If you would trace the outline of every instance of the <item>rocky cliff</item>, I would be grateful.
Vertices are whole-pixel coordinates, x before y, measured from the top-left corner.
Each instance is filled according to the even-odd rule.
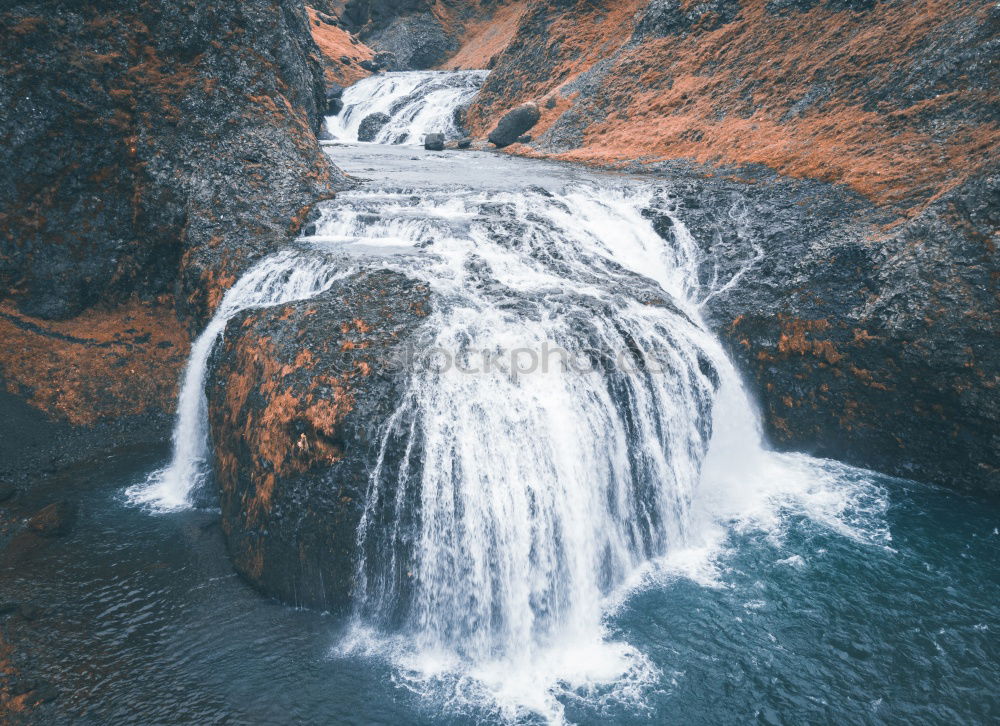
[[[998,174],[1000,170],[1000,75],[995,59],[1000,48],[1000,9],[988,0],[716,0],[530,1],[479,6],[480,19],[454,30],[462,46],[442,67],[490,67],[494,70],[466,119],[475,136],[484,139],[507,111],[531,101],[541,112],[527,143],[513,144],[508,151],[645,171],[675,183],[683,216],[700,234],[712,274],[736,273],[741,263],[757,260],[722,293],[712,297],[705,309],[760,398],[770,438],[778,446],[812,451],[899,475],[1000,492],[1000,363],[998,359]]]
[[[397,273],[376,270],[354,274],[312,300],[241,314],[229,322],[223,343],[212,358],[208,391],[214,468],[219,490],[223,527],[236,569],[265,592],[292,603],[334,609],[346,606],[353,580],[357,527],[364,505],[371,467],[378,457],[380,426],[399,406],[405,368],[388,365],[430,311],[428,288]]]
[[[0,51],[5,61],[0,73],[0,284],[3,293],[2,334],[17,344],[5,348],[0,363],[6,387],[55,415],[79,423],[172,406],[174,385],[186,354],[187,331],[199,329],[226,288],[255,257],[293,234],[312,202],[335,191],[342,177],[319,151],[315,135],[326,98],[320,54],[311,38],[303,5],[295,1],[214,3],[120,0],[87,4],[72,2],[14,2],[0,12]]]

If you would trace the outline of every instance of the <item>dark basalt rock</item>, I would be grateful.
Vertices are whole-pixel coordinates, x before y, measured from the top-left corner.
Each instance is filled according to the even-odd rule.
[[[538,122],[541,114],[536,103],[528,102],[510,111],[501,118],[496,127],[488,136],[488,141],[494,144],[497,148],[502,148],[514,143],[528,130]]]
[[[373,58],[373,62],[377,69],[381,70],[392,71],[400,70],[399,63],[395,53],[388,51],[377,51]]]
[[[73,504],[62,499],[45,507],[29,518],[27,525],[30,530],[44,537],[55,537],[67,534],[75,521],[76,510]]]
[[[211,360],[207,389],[215,474],[219,489],[223,531],[236,569],[262,591],[292,603],[338,610],[347,604],[354,574],[356,530],[364,504],[369,473],[377,458],[382,425],[398,406],[406,367],[395,364],[429,311],[429,293],[425,286],[395,272],[381,270],[359,273],[336,283],[328,292],[308,301],[243,313],[228,323],[223,342]]]
[[[445,149],[445,142],[444,135],[440,133],[431,133],[426,136],[424,140],[424,147],[426,150],[441,151]]]
[[[467,149],[471,147],[472,143],[472,139],[467,137],[466,138],[460,139],[457,143],[457,148],[462,149]]]
[[[458,48],[458,43],[432,11],[433,2],[426,0],[348,0],[342,15],[350,30],[356,33],[372,48],[380,52],[376,57],[376,64],[380,64],[379,56],[385,53],[393,55],[393,64],[384,63],[381,67],[393,70],[418,70],[432,68],[443,61]]]
[[[708,32],[732,21],[740,10],[740,0],[710,0],[703,2],[683,3],[678,0],[652,0],[643,11],[642,17],[636,27],[634,39],[642,39],[672,35],[683,35],[695,28],[703,32]]]
[[[859,12],[870,10],[879,0],[827,0],[823,3],[823,0],[769,0],[765,7],[768,12],[775,15],[781,15],[796,12],[805,12],[818,5],[824,5],[828,8],[835,11],[848,10]]]
[[[115,304],[135,294],[148,298],[179,291],[178,305],[198,329],[224,287],[267,246],[291,237],[290,220],[318,197],[332,193],[343,179],[316,147],[314,133],[326,104],[322,71],[301,2],[289,0],[230,3],[130,0],[96,6],[67,0],[7,2],[0,14],[0,53],[5,61],[0,71],[0,136],[0,288],[26,312],[44,318],[68,318],[97,303]]]
[[[325,96],[326,102],[325,115],[330,116],[336,116],[342,111],[344,106],[342,98],[344,90],[344,87],[339,84],[333,83],[327,88]]]
[[[701,278],[708,287],[732,283],[707,299],[703,310],[760,402],[769,441],[780,449],[804,451],[896,475],[977,491],[1000,492],[1000,360],[995,342],[1000,334],[996,279],[1000,278],[995,250],[1000,220],[1000,174],[995,172],[973,180],[947,194],[889,234],[880,231],[891,218],[857,198],[818,182],[791,182],[761,171],[755,185],[708,179],[676,183],[668,200],[707,253]],[[653,220],[659,234],[669,238],[673,230],[667,219]],[[675,179],[684,175],[674,165],[664,165],[664,172]]]
[[[358,133],[358,141],[363,142],[370,142],[374,141],[380,130],[392,119],[389,115],[381,112],[377,112],[369,115],[364,118],[359,126]]]

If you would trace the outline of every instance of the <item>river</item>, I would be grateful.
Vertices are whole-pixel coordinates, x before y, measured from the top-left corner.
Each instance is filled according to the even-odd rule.
[[[763,440],[753,401],[719,343],[701,320],[700,305],[715,291],[697,282],[698,250],[664,183],[478,151],[427,152],[412,142],[439,129],[454,138],[453,108],[469,99],[480,74],[387,74],[347,90],[342,117],[330,120],[333,160],[363,184],[322,205],[319,220],[297,241],[259,263],[233,287],[194,347],[183,384],[172,452],[129,452],[59,476],[50,485],[81,503],[77,533],[16,574],[14,597],[42,601],[59,613],[36,637],[38,670],[64,693],[54,707],[62,721],[244,723],[632,723],[977,722],[997,714],[998,509],[956,494],[801,455],[772,453]],[[450,356],[454,365],[413,371],[398,410],[382,427],[384,441],[404,441],[417,466],[372,460],[366,515],[360,524],[353,609],[339,616],[294,609],[259,597],[232,572],[211,500],[204,388],[208,358],[228,319],[242,309],[308,298],[364,267],[387,267],[424,281],[436,297],[425,331],[429,348]],[[386,145],[350,142],[369,112],[388,113]],[[561,365],[541,365],[546,345],[559,352]],[[397,520],[371,516],[396,501]]]

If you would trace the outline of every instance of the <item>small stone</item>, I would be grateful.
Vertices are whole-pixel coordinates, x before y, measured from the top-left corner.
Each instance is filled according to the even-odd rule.
[[[472,139],[467,137],[462,139],[457,142],[457,147],[460,149],[467,149],[471,147],[472,143]]]
[[[42,609],[38,606],[30,603],[22,603],[18,608],[18,614],[26,620],[33,621],[39,618],[43,613]]]
[[[532,141],[532,136],[529,134],[525,134],[518,137],[517,141],[518,143],[527,144]]]
[[[350,65],[352,62],[351,58],[347,56],[341,56],[340,59],[341,63],[345,65]]]
[[[75,506],[65,500],[61,500],[45,507],[32,516],[28,521],[28,528],[39,535],[47,537],[53,537],[65,535],[71,529],[75,516]]]
[[[427,150],[436,151],[440,151],[444,150],[444,135],[441,133],[431,133],[426,135],[424,142],[424,148]]]

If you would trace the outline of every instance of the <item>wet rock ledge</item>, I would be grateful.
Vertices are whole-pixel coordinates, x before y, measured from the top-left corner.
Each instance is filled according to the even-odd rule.
[[[224,339],[210,362],[208,394],[214,461],[225,535],[235,568],[262,591],[294,604],[334,609],[346,603],[352,580],[356,531],[364,503],[369,467],[376,459],[381,425],[396,409],[402,389],[401,368],[390,365],[430,311],[427,287],[393,271],[379,270],[359,273],[337,282],[330,290],[308,301],[243,313],[229,322]]]

